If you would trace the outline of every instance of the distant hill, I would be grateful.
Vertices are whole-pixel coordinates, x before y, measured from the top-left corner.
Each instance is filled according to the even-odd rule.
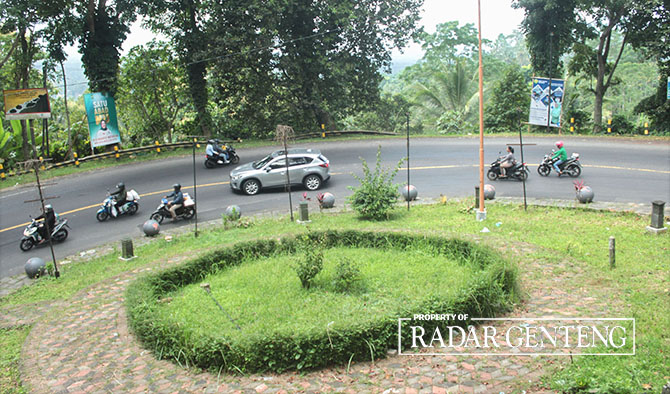
[[[75,98],[83,94],[88,87],[88,81],[85,75],[79,55],[75,56],[71,56],[64,62],[64,66],[66,75],[68,95],[68,98]],[[59,94],[62,94],[63,90],[63,83],[61,79],[55,82],[58,86]],[[60,71],[59,66],[57,71]]]

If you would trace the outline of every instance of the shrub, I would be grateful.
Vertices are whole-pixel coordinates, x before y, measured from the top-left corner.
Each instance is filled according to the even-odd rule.
[[[389,212],[393,207],[398,198],[398,185],[393,183],[393,179],[405,159],[401,159],[395,168],[390,171],[381,167],[381,146],[379,146],[377,152],[376,159],[376,163],[374,171],[370,170],[366,161],[362,158],[363,170],[363,178],[353,175],[360,183],[360,187],[349,187],[354,193],[348,198],[353,208],[358,214],[365,218],[376,220],[388,219]]]
[[[345,258],[341,258],[336,268],[334,284],[337,291],[342,292],[348,292],[353,286],[353,285],[360,281],[361,277],[361,272],[358,266],[352,260]]]
[[[323,268],[323,251],[320,242],[313,243],[308,241],[308,239],[304,239],[302,244],[303,254],[303,258],[297,261],[295,267],[294,267],[303,287],[307,289],[310,288],[312,280],[320,273]]]

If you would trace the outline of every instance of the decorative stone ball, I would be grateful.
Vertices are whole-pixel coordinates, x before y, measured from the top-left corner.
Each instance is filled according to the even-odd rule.
[[[323,194],[322,198],[321,207],[324,208],[331,208],[333,207],[335,202],[335,198],[333,194],[329,192],[327,192]]]
[[[31,279],[42,276],[46,273],[46,262],[42,259],[37,257],[33,257],[28,260],[25,265],[25,271],[28,277]]]
[[[148,236],[154,236],[158,234],[160,230],[160,226],[158,222],[154,220],[150,219],[151,220],[148,220],[144,223],[142,228],[144,233]]]
[[[496,191],[494,186],[489,184],[485,184],[484,187],[484,198],[487,200],[492,200],[496,197],[495,196]]]
[[[578,200],[582,203],[589,203],[593,201],[594,197],[594,193],[592,189],[588,186],[584,186],[577,192],[577,196]]]
[[[402,187],[401,192],[402,195],[406,202],[407,201],[411,201],[416,199],[418,194],[418,191],[416,187],[412,185],[408,185],[410,186],[406,186]]]
[[[231,218],[229,219],[235,220],[239,219],[241,215],[241,210],[239,206],[235,205],[231,205],[226,208],[225,213],[226,217]]]

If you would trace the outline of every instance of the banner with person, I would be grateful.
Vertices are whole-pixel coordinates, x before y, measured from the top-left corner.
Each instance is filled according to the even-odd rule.
[[[118,126],[114,98],[107,93],[92,93],[83,95],[88,119],[91,147],[95,147],[121,143],[120,134]]]
[[[5,119],[10,120],[37,119],[47,119],[51,117],[49,98],[47,88],[35,88],[33,89],[25,89],[3,90],[4,99]]]
[[[561,127],[561,118],[562,104],[564,96],[564,80],[558,79],[551,79],[551,90],[549,86],[550,81],[549,78],[544,78],[534,77],[531,92],[531,98],[529,119],[529,123],[533,125],[557,127]]]

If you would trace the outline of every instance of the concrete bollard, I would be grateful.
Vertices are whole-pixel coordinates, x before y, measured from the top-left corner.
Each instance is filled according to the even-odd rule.
[[[614,269],[616,264],[615,261],[615,238],[614,236],[610,236],[609,241],[609,253],[610,269]]]
[[[307,201],[301,201],[299,204],[299,214],[300,218],[297,223],[307,223],[312,222],[309,220],[308,205]]]
[[[647,231],[655,234],[659,234],[663,233],[667,231],[667,227],[664,226],[664,219],[665,221],[664,212],[664,208],[665,202],[660,200],[652,201],[651,225],[647,227]]]
[[[122,254],[119,258],[125,261],[135,258],[132,240],[128,238],[121,240]]]

